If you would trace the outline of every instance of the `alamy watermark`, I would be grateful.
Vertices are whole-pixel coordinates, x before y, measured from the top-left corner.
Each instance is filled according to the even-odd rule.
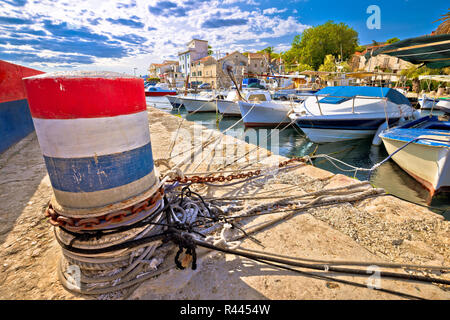
[[[65,271],[66,278],[67,282],[66,282],[69,289],[74,290],[80,290],[81,288],[81,272],[80,267],[76,265],[71,264],[69,265],[68,265]]]
[[[204,164],[220,166],[233,164],[246,165],[259,162],[273,155],[279,155],[280,143],[280,129],[257,129],[249,128],[247,129],[239,128],[227,130],[226,134],[222,136],[215,134],[211,134],[211,130],[206,130],[201,126],[195,126],[194,130],[190,130],[181,128],[178,132],[172,134],[171,143],[174,144],[169,156],[174,163],[178,163],[183,161],[187,164]]]
[[[381,282],[380,269],[379,267],[375,265],[372,265],[368,267],[366,271],[367,274],[373,274],[368,278],[367,283],[367,287],[371,289],[381,289]]]
[[[377,5],[371,5],[367,8],[366,12],[367,14],[371,14],[368,18],[366,22],[366,24],[367,28],[371,30],[376,29],[381,29],[381,10],[379,6]]]

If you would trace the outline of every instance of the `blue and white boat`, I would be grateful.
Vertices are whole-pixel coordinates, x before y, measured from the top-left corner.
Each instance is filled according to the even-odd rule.
[[[443,111],[447,113],[450,113],[450,98],[442,98],[444,97],[438,98],[433,98],[429,97],[424,94],[421,99],[420,97],[419,99],[419,103],[421,107],[421,110],[438,110]]]
[[[145,89],[145,96],[154,97],[167,96],[174,95],[178,94],[176,90],[170,90],[166,83],[161,83],[153,86],[147,86]]]
[[[450,192],[450,121],[439,121],[437,116],[427,116],[419,119],[391,129],[380,134],[386,149],[396,163],[406,172],[414,178],[429,190],[431,195],[443,192]]]
[[[398,91],[390,88],[376,87],[336,86],[338,87],[326,87],[307,99],[295,109],[293,113],[289,116],[311,141],[318,143],[323,143],[357,139],[372,137],[383,124],[391,126],[402,119],[411,118],[416,115],[408,99]]]

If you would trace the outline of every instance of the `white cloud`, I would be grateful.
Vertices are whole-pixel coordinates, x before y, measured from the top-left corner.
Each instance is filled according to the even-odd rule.
[[[266,14],[274,14],[286,12],[287,10],[286,8],[284,9],[273,8],[275,7],[263,10],[263,13]]]
[[[35,61],[27,63],[45,71],[64,68],[71,64],[77,69],[96,70],[101,69],[122,72],[133,73],[133,68],[138,67],[138,74],[146,74],[150,63],[174,57],[185,48],[186,43],[194,37],[208,40],[213,49],[225,52],[259,49],[263,46],[271,45],[277,47],[277,38],[289,35],[293,37],[308,27],[293,17],[284,18],[273,14],[286,12],[287,9],[272,8],[264,10],[246,9],[250,7],[239,4],[258,4],[252,0],[203,1],[199,0],[165,0],[161,6],[161,0],[98,0],[94,1],[80,0],[76,2],[65,0],[54,1],[48,0],[29,0],[22,9],[0,2],[0,17],[12,17],[35,20],[28,28],[47,32],[47,36],[31,34],[23,34],[28,39],[57,43],[67,38],[64,34],[59,36],[51,36],[45,24],[64,25],[70,30],[86,30],[101,37],[106,37],[107,41],[98,40],[94,43],[100,47],[104,45],[117,46],[117,56],[104,54],[100,51],[90,57],[88,47],[83,51],[67,48],[67,52],[53,50],[49,47],[40,57],[61,57],[61,63],[45,61],[41,63]],[[29,53],[37,51],[38,46],[31,44],[3,44],[0,40],[0,60],[3,47],[11,51]],[[4,36],[14,38],[14,30],[26,25],[12,25],[6,26],[0,22],[0,37]],[[63,58],[69,55],[76,60],[80,57],[80,62],[65,63]],[[91,59],[93,63],[83,63],[84,59]],[[215,23],[225,26],[219,27],[210,27]],[[81,45],[87,45],[87,41],[80,40]],[[149,6],[157,9],[149,11]],[[137,43],[130,43],[133,39]],[[21,63],[17,60],[12,62]]]

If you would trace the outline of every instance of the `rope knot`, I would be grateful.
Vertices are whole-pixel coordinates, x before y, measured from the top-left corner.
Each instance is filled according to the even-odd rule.
[[[169,176],[170,179],[175,180],[179,179],[181,180],[185,179],[185,177],[184,173],[180,168],[176,167],[172,169],[165,175]]]

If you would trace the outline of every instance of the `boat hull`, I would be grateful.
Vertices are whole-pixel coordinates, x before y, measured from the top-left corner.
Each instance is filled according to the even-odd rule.
[[[374,135],[375,131],[373,130],[341,130],[319,129],[305,128],[301,128],[310,141],[320,144],[323,143],[330,143],[334,142],[351,140],[362,139],[370,137]]]
[[[166,97],[174,109],[175,108],[179,108],[183,107],[183,105],[181,101],[180,97],[174,96],[168,96]]]
[[[222,100],[218,100],[217,103],[218,109],[221,114],[228,116],[241,116],[241,112],[238,103],[231,101]]]
[[[312,119],[308,117],[303,118],[298,118],[296,124],[307,136],[309,140],[315,143],[328,143],[342,141],[361,139],[372,137],[381,125],[387,121],[383,118],[373,119]],[[388,120],[391,125],[399,120],[399,118],[392,118]]]
[[[431,98],[422,99],[424,98],[420,99],[419,100],[419,104],[421,105],[421,109],[424,110],[429,110],[433,109],[434,110],[440,110],[448,112],[450,111],[450,100],[446,99],[438,99],[434,100]]]
[[[446,192],[450,191],[450,149],[445,147],[430,146],[417,143],[412,143],[391,157],[401,168],[429,190],[432,196],[437,193]],[[391,154],[404,145],[405,142],[386,137],[382,137],[383,142],[388,153]]]
[[[288,115],[290,110],[289,107],[280,104],[277,108],[269,107],[268,105],[248,103],[240,101],[239,104],[240,111],[243,118],[244,125],[247,127],[274,127],[280,125],[287,125],[292,123]]]
[[[212,100],[201,100],[186,98],[180,98],[180,102],[184,105],[185,109],[190,113],[207,112],[216,112],[216,101]]]

